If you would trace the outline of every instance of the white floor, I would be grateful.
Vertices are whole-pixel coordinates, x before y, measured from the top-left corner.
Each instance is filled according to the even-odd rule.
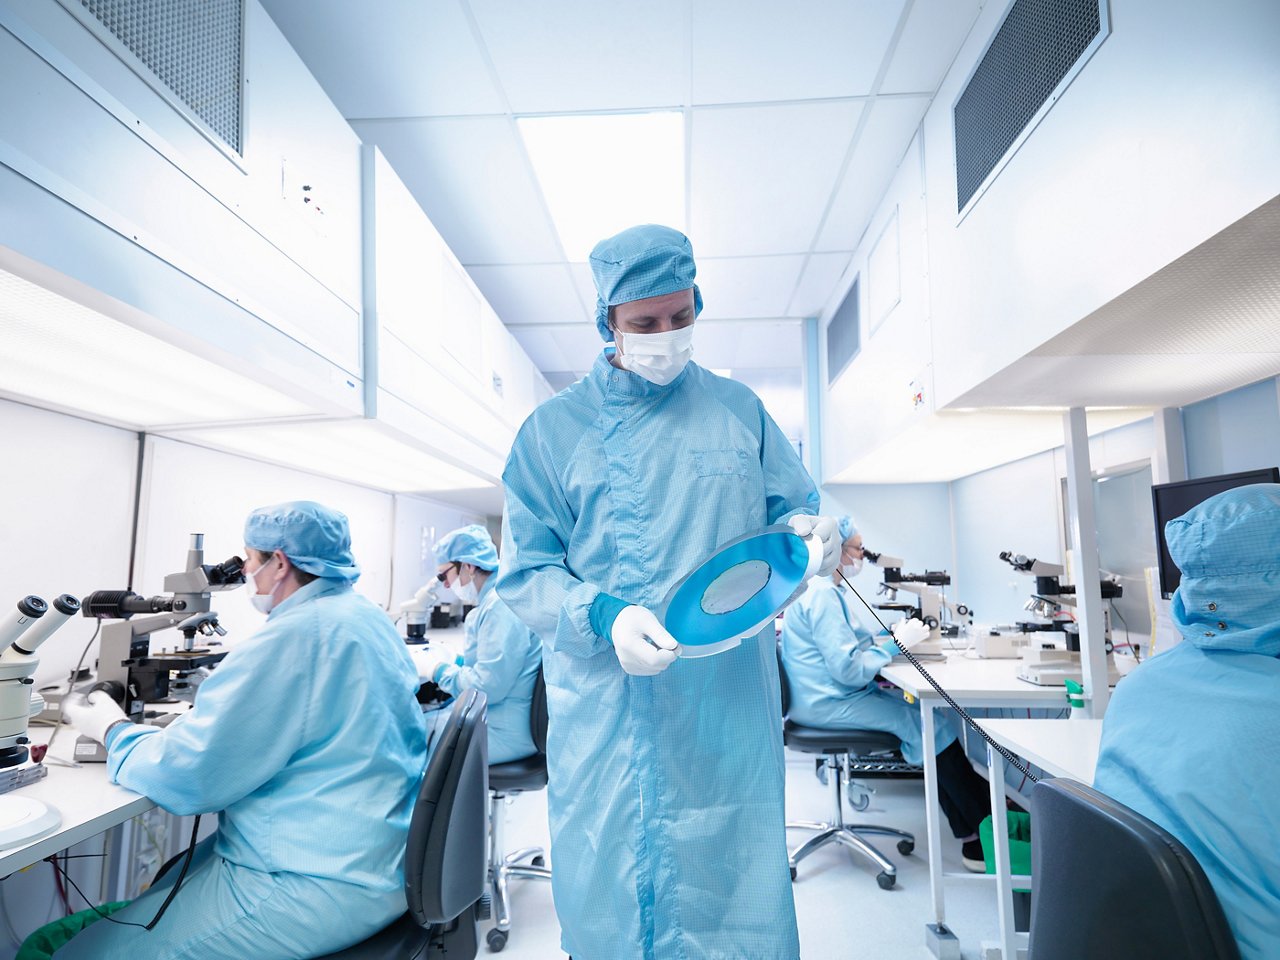
[[[846,820],[881,823],[915,832],[918,851],[909,857],[900,857],[890,840],[872,840],[898,867],[897,888],[882,892],[875,882],[876,869],[840,847],[828,847],[802,862],[794,890],[804,960],[927,960],[933,955],[924,947],[924,925],[932,920],[925,846],[923,782],[919,780],[869,781],[877,792],[868,810],[858,815],[846,810]],[[549,884],[541,881],[512,881],[510,937],[503,954],[504,960],[564,960]],[[967,885],[947,887],[947,922],[961,940],[964,960],[978,960],[981,941],[996,939],[994,885],[978,887]],[[815,778],[811,758],[788,754],[787,819],[827,820],[829,811],[828,790]],[[547,845],[546,794],[542,791],[521,796],[509,804],[507,838],[509,846]],[[943,843],[949,869],[959,870],[959,844],[947,836]],[[809,834],[797,831],[788,840],[793,847]]]

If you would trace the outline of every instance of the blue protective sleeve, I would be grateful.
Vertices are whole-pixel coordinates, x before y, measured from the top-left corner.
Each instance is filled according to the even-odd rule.
[[[105,738],[105,745],[109,750],[111,744],[118,734],[131,727],[130,723],[117,723],[111,726],[107,732]]]
[[[593,630],[597,635],[606,640],[610,638],[613,624],[620,612],[630,604],[613,596],[603,593],[599,593],[591,605],[589,612],[589,621]]]

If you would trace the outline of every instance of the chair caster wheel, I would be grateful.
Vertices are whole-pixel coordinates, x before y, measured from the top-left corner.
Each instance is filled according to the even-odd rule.
[[[878,884],[881,889],[886,890],[892,889],[895,885],[897,876],[882,872],[877,875],[876,879]]]
[[[494,953],[502,951],[506,945],[508,938],[508,933],[495,927],[489,931],[486,936],[486,940],[489,950]]]
[[[901,855],[908,856],[913,853],[915,846],[915,841],[903,839],[897,842],[897,849]]]
[[[798,872],[796,867],[792,866],[790,869],[790,877],[793,882],[797,879],[797,874]]]
[[[536,867],[545,867],[546,863],[545,856],[539,855],[532,858],[531,864]]]

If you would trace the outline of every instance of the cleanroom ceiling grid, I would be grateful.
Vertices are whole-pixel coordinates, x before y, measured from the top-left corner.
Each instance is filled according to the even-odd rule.
[[[1094,42],[1099,39],[1104,27],[1103,0],[1015,0],[953,108],[958,211],[962,211],[1040,113],[1046,109]]]
[[[241,130],[244,11],[243,0],[79,0],[82,4],[119,42],[220,139],[238,153],[242,151]]]

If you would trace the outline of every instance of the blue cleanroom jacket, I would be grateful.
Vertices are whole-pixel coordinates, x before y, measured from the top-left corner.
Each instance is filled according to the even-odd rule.
[[[879,670],[891,661],[896,649],[891,639],[878,645],[852,614],[850,590],[824,577],[811,579],[807,590],[784,613],[781,650],[789,682],[790,700],[789,717],[798,724],[822,728],[875,730],[891,733],[900,738],[904,760],[918,764],[922,762],[922,726],[919,708],[906,702],[899,694],[883,691],[873,681]],[[936,728],[935,749],[942,750],[957,737],[949,717],[941,716]]]
[[[218,812],[218,828],[210,858],[190,874],[155,931],[101,922],[87,928],[56,955],[60,958],[198,957],[202,960],[291,959],[319,955],[365,939],[405,911],[403,864],[409,819],[426,758],[425,725],[414,696],[419,680],[402,641],[386,614],[341,581],[321,578],[302,587],[272,610],[264,627],[233,650],[201,685],[192,710],[163,729],[138,725],[117,727],[109,737],[108,768],[111,778],[177,815]],[[116,918],[146,923],[160,905],[145,894]]]
[[[659,386],[609,364],[606,351],[588,376],[538,408],[521,428],[505,469],[506,515],[500,594],[542,640],[549,701],[549,810],[552,835],[553,889],[564,949],[577,960],[796,960],[799,950],[784,834],[784,775],[778,676],[772,627],[729,651],[702,659],[680,659],[656,677],[624,674],[608,639],[593,632],[588,612],[600,591],[656,610],[676,582],[728,540],[818,507],[817,491],[790,445],[751,390],[690,363],[670,385]]]
[[[1188,847],[1212,883],[1245,960],[1272,960],[1280,955],[1280,653],[1280,486],[1268,484],[1240,488],[1215,496],[1166,526],[1166,540],[1183,575],[1171,611],[1184,640],[1177,646],[1142,663],[1119,684],[1105,716],[1095,787],[1167,829]]]
[[[446,664],[435,668],[433,679],[446,692],[455,696],[465,690],[475,688],[484,692],[488,701],[487,717],[489,761],[492,765],[530,756],[536,752],[530,733],[530,709],[537,672],[541,664],[541,645],[537,638],[515,615],[494,589],[497,578],[495,574],[487,580],[479,595],[477,606],[468,614],[465,624],[464,665]]]

